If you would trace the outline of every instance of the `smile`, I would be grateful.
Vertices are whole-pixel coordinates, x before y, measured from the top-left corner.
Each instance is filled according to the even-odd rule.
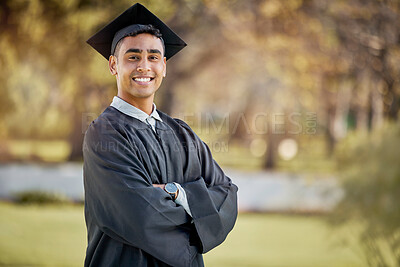
[[[147,77],[145,78],[133,78],[134,81],[141,82],[149,82],[154,78]]]

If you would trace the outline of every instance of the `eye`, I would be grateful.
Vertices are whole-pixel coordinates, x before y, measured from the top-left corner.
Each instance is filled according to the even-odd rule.
[[[150,54],[149,59],[154,61],[159,59],[160,58],[156,55],[151,55]]]
[[[136,55],[131,55],[130,57],[129,55],[129,60],[139,60],[139,57]]]

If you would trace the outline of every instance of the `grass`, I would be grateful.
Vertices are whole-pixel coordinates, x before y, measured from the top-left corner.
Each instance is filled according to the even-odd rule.
[[[69,143],[63,140],[55,140],[51,141],[47,140],[8,140],[5,142],[5,146],[13,159],[26,160],[39,159],[46,162],[60,162],[65,161],[68,157],[71,149]]]
[[[262,267],[272,266],[293,267],[316,267],[365,266],[363,259],[357,256],[353,251],[360,249],[352,244],[351,247],[341,242],[341,237],[336,235],[327,225],[321,217],[312,216],[286,215],[258,214],[240,214],[235,229],[224,243],[209,253],[206,257],[207,266],[213,267],[222,266],[226,266],[237,267],[241,266]]]
[[[17,205],[5,203],[0,203],[0,265],[25,266],[83,266],[83,260],[86,243],[86,233],[82,206],[62,205],[53,206]]]
[[[260,266],[282,266],[286,267],[309,266],[317,267],[322,266],[349,266],[360,267],[365,265],[348,246],[340,243],[340,239],[326,226],[321,217],[261,214],[240,214],[234,230],[223,244],[205,255],[206,266],[211,267]],[[0,266],[82,266],[84,257],[86,242],[86,232],[82,206],[54,205],[43,206],[29,205],[25,206],[0,202]]]

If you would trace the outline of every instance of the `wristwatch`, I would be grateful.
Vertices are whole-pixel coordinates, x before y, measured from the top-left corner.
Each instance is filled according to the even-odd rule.
[[[178,195],[179,190],[177,186],[176,187],[175,183],[167,183],[165,186],[164,190],[169,194],[170,194],[170,195],[173,199],[175,201]]]

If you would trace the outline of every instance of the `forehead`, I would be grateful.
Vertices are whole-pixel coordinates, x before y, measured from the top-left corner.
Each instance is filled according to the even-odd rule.
[[[128,36],[121,40],[121,49],[120,49],[123,53],[129,49],[135,48],[140,49],[144,51],[151,49],[157,49],[163,52],[163,48],[162,41],[157,37],[151,34],[146,33],[142,33],[135,36]]]

